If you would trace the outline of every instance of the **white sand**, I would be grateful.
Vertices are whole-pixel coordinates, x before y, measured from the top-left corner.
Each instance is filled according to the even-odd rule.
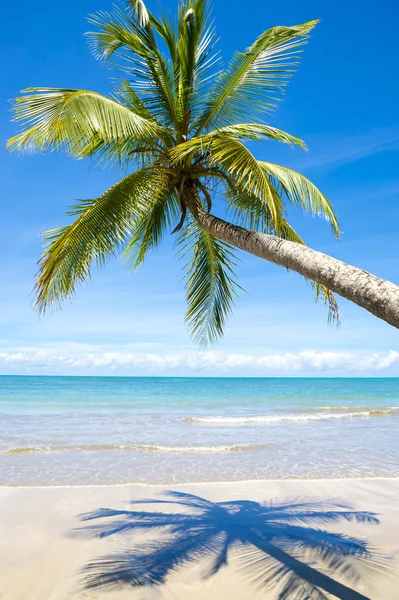
[[[79,514],[105,507],[122,510],[133,510],[130,500],[142,498],[159,498],[166,486],[123,485],[117,486],[46,488],[0,488],[1,533],[0,538],[0,600],[59,600],[104,598],[119,600],[157,598],[168,600],[220,600],[224,598],[234,600],[253,598],[273,599],[278,597],[277,588],[267,591],[263,587],[262,562],[252,564],[251,572],[245,570],[246,563],[233,551],[228,557],[228,564],[215,575],[204,580],[202,576],[209,562],[202,558],[168,575],[165,583],[157,587],[83,590],[81,570],[90,561],[115,552],[128,550],[138,538],[130,532],[117,534],[101,539],[73,537],[69,534],[74,528],[88,525],[79,520]],[[377,525],[341,522],[334,525],[327,524],[322,526],[329,530],[367,538],[380,552],[390,557],[389,570],[382,568],[375,570],[362,566],[360,583],[353,584],[330,571],[330,575],[373,600],[399,600],[399,479],[365,479],[360,480],[335,480],[259,481],[232,483],[198,484],[171,486],[174,490],[193,493],[212,501],[250,500],[260,502],[273,500],[285,502],[293,498],[316,500],[334,499],[351,504],[356,511],[371,511],[378,513],[381,523]],[[168,507],[152,505],[148,510],[169,511]],[[254,586],[254,569],[259,568],[259,582]],[[295,594],[286,597],[295,600],[300,596]]]

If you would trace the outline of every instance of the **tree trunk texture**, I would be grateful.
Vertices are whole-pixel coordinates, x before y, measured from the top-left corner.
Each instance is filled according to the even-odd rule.
[[[353,302],[393,326],[399,329],[399,286],[356,267],[300,244],[284,240],[275,236],[249,230],[227,222],[204,211],[193,196],[187,198],[188,207],[199,225],[204,229],[220,240],[235,246],[249,253],[294,271],[307,278],[315,281],[343,297]]]

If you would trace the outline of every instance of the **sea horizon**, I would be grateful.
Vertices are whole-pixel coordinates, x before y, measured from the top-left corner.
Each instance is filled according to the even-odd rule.
[[[4,374],[0,373],[0,378],[11,377],[51,378],[94,378],[105,379],[109,378],[138,379],[252,379],[256,380],[293,379],[321,379],[325,380],[334,379],[363,379],[368,380],[372,379],[379,380],[392,379],[399,380],[399,376],[391,375],[383,376],[351,376],[347,375],[327,376],[322,375],[318,376],[299,375],[295,376],[287,375],[265,376],[237,375],[147,375],[131,375],[109,374],[105,375],[91,374],[81,374],[77,375],[65,374]]]

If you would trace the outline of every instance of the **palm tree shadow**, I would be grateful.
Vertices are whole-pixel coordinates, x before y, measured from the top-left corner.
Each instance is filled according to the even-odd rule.
[[[365,540],[325,530],[323,526],[343,521],[352,521],[368,524],[379,524],[376,513],[354,511],[342,504],[303,500],[294,500],[284,503],[262,503],[246,500],[226,502],[213,502],[195,495],[169,490],[167,499],[153,499],[132,502],[134,510],[102,509],[82,516],[82,521],[97,521],[93,525],[76,530],[75,534],[93,537],[106,537],[128,532],[136,534],[146,532],[154,535],[149,541],[136,543],[128,550],[89,563],[85,568],[85,584],[86,589],[113,586],[150,587],[163,585],[169,574],[182,567],[206,558],[208,566],[203,577],[211,577],[227,564],[233,549],[241,571],[258,587],[269,589],[276,588],[278,600],[326,600],[332,596],[345,600],[364,600],[368,598],[350,587],[358,582],[364,570],[385,568],[382,558],[376,555]],[[169,512],[149,510],[137,510],[138,504],[165,506]]]

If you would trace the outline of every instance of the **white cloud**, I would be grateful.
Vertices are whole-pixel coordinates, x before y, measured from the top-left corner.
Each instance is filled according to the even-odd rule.
[[[271,375],[277,374],[292,375],[329,373],[334,375],[359,373],[363,375],[378,374],[399,375],[399,352],[395,350],[383,353],[348,352],[342,351],[322,351],[306,350],[298,352],[272,353],[262,355],[242,354],[224,354],[209,351],[189,354],[136,354],[129,352],[96,352],[66,355],[60,353],[33,349],[29,351],[26,347],[24,351],[0,352],[0,372],[6,374],[18,373],[35,374],[96,374],[100,375],[113,374],[135,375],[144,374],[157,375],[180,374],[204,375],[211,374],[231,375],[238,374]]]

